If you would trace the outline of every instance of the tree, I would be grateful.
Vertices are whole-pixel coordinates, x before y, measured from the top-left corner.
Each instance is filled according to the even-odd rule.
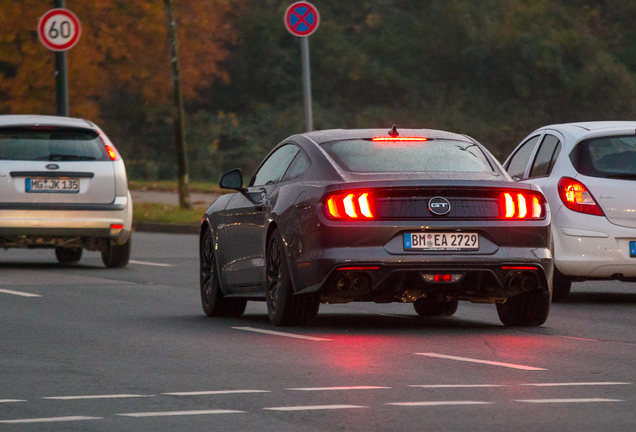
[[[105,2],[100,0],[67,0],[66,7],[77,15],[82,23],[82,38],[68,54],[69,87],[71,115],[96,120],[100,119],[100,102],[114,90],[139,94],[144,103],[155,104],[169,99],[171,91],[164,9],[162,2],[150,0],[114,0]],[[0,113],[30,113],[55,114],[54,55],[38,42],[36,27],[39,19],[52,5],[39,0],[2,0],[0,19]],[[225,22],[225,17],[237,0],[175,0],[175,13],[178,20],[184,95],[187,100],[194,100],[216,80],[227,81],[228,75],[219,67],[228,54],[228,47],[234,42],[235,34]]]

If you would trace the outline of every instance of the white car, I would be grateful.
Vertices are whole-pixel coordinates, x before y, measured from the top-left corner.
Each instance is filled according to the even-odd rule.
[[[504,166],[514,180],[537,185],[541,187],[549,203],[552,214],[552,226],[555,261],[553,300],[558,302],[569,294],[572,281],[603,279],[614,279],[629,282],[636,282],[636,122],[620,121],[606,121],[563,124],[546,126],[536,130],[526,137],[505,162]]]
[[[24,115],[1,115],[0,120],[0,248],[54,248],[57,260],[63,264],[78,263],[84,249],[101,252],[104,264],[108,267],[123,267],[128,264],[131,246],[132,202],[128,188],[124,163],[116,149],[100,128],[87,120],[63,117]]]

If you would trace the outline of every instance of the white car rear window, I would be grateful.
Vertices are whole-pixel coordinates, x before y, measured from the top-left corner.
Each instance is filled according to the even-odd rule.
[[[74,161],[109,160],[104,150],[104,146],[96,131],[74,128],[22,127],[14,127],[12,128],[0,128],[0,160],[45,161]]]

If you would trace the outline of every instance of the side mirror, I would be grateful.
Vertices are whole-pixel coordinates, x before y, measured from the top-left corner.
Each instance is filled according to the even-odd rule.
[[[239,191],[243,191],[243,180],[242,173],[240,169],[234,169],[226,173],[221,176],[219,183],[220,188],[225,189],[231,189]]]

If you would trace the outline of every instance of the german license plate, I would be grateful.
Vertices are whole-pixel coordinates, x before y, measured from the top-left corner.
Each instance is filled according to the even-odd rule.
[[[414,233],[404,233],[404,250],[429,250],[434,251],[457,250],[475,250],[479,249],[479,236],[477,233],[465,232],[445,232],[425,233],[418,232]]]
[[[636,257],[636,241],[630,241],[630,257]]]
[[[26,192],[53,193],[79,193],[79,178],[26,178],[25,188]]]

